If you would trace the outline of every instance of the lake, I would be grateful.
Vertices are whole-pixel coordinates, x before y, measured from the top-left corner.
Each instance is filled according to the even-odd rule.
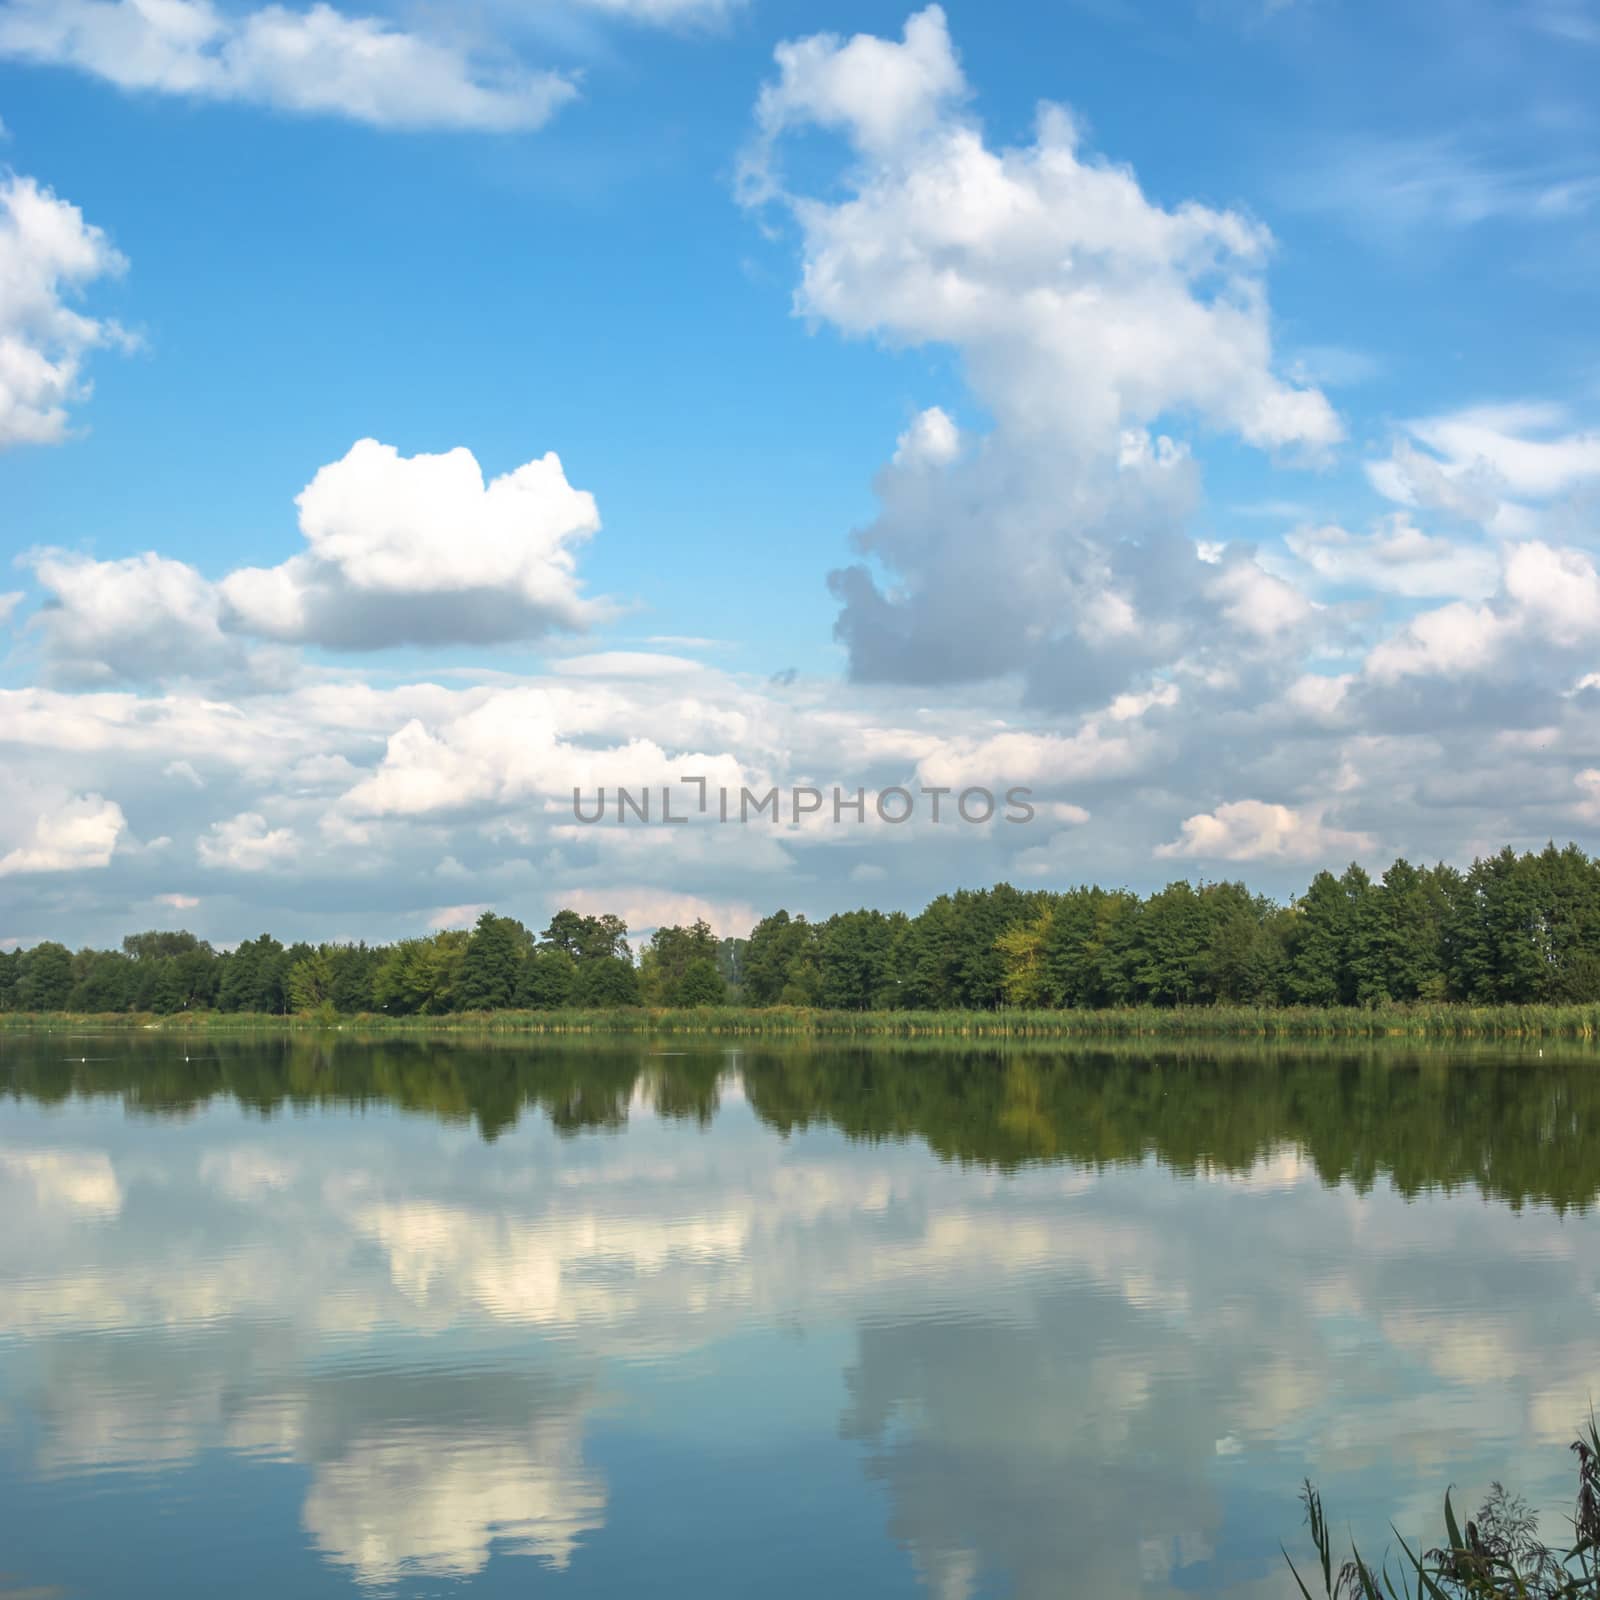
[[[528,1596],[1018,1597],[1290,1594],[1279,1544],[1304,1549],[1297,1486],[1309,1475],[1374,1554],[1389,1524],[1433,1540],[1446,1484],[1471,1505],[1499,1477],[1544,1509],[1553,1540],[1571,1507],[1568,1444],[1600,1390],[1600,1059],[1569,1051],[1181,1047],[1053,1050],[615,1043],[9,1033],[0,1046],[0,1596]]]

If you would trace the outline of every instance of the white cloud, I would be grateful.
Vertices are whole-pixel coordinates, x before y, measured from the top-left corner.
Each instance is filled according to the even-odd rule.
[[[487,483],[470,450],[403,458],[394,448],[369,439],[358,442],[341,461],[322,468],[297,500],[307,550],[278,567],[239,569],[220,583],[231,626],[271,638],[346,648],[371,648],[400,643],[486,642],[585,627],[601,611],[578,593],[574,549],[600,527],[593,496],[569,486],[557,455],[549,453]]]
[[[1179,839],[1156,849],[1157,858],[1186,858],[1234,862],[1268,860],[1315,861],[1343,852],[1366,853],[1375,847],[1370,835],[1330,828],[1324,824],[1319,810],[1244,800],[1219,805],[1213,812],[1194,815],[1183,821]]]
[[[25,597],[22,592],[0,593],[0,625],[7,625],[11,618]]]
[[[1528,402],[1511,405],[1479,406],[1407,422],[1388,459],[1367,462],[1366,471],[1373,486],[1387,498],[1404,506],[1434,511],[1480,525],[1501,536],[1525,536],[1538,531],[1541,508],[1600,480],[1600,432],[1574,428],[1565,407]]]
[[[1106,735],[1096,719],[1087,720],[1074,734],[1025,731],[1002,732],[976,739],[957,737],[944,741],[918,763],[918,778],[922,783],[959,789],[970,786],[1057,784],[1125,777],[1139,769],[1145,746],[1127,730]]]
[[[694,894],[620,886],[608,889],[584,888],[561,894],[562,903],[582,913],[599,915],[610,911],[622,917],[632,932],[648,933],[661,927],[690,925],[703,919],[718,937],[745,937],[763,913],[746,901],[713,901]]]
[[[292,113],[337,116],[383,128],[536,129],[578,92],[573,81],[555,72],[528,69],[505,60],[479,60],[450,41],[408,31],[377,17],[348,15],[320,2],[302,11],[275,4],[233,15],[206,0],[11,0],[0,6],[0,57],[77,69],[129,90],[256,104]]]
[[[821,35],[778,47],[779,78],[764,88],[757,107],[758,139],[746,161],[762,195],[777,185],[772,143],[786,128],[815,126],[842,132],[857,159],[841,201],[788,197],[804,239],[805,260],[797,308],[844,330],[905,344],[951,343],[963,351],[973,383],[1004,424],[1057,433],[1071,445],[1113,449],[1120,432],[1173,410],[1192,412],[1261,446],[1327,446],[1341,438],[1341,425],[1321,394],[1273,376],[1268,319],[1258,277],[1271,237],[1252,219],[1188,202],[1168,211],[1148,200],[1131,171],[1086,153],[1076,122],[1059,106],[1043,110],[1032,146],[994,150],[961,108],[967,89],[939,7],[912,16],[902,42]]]
[[[199,898],[181,893],[169,893],[159,895],[155,897],[157,903],[173,910],[189,910],[197,908],[201,903]]]
[[[428,917],[428,927],[434,931],[470,929],[485,912],[494,908],[485,902],[439,908]]]
[[[895,467],[908,467],[923,464],[933,467],[943,466],[954,460],[960,452],[961,436],[958,427],[943,409],[936,406],[927,409],[918,414],[908,429],[899,436],[893,459]]]
[[[1312,616],[1314,607],[1293,585],[1268,573],[1252,560],[1225,561],[1219,575],[1208,584],[1208,591],[1219,601],[1222,614],[1239,630],[1263,640],[1271,640],[1287,631],[1302,628]]]
[[[1526,666],[1536,657],[1585,649],[1600,638],[1600,575],[1588,553],[1529,540],[1505,549],[1500,587],[1488,603],[1477,605],[1457,602],[1414,616],[1397,634],[1376,646],[1367,658],[1366,671],[1377,682],[1391,682],[1401,677],[1430,675],[1457,676],[1484,673],[1502,663],[1513,648],[1521,651],[1520,665]]]
[[[1298,528],[1284,537],[1289,548],[1322,582],[1334,587],[1414,598],[1447,596],[1480,601],[1494,592],[1499,582],[1500,561],[1494,549],[1424,534],[1402,514],[1382,518],[1367,535],[1357,535],[1335,525]]]
[[[231,669],[244,661],[240,642],[222,633],[220,602],[214,586],[192,567],[151,553],[103,562],[67,551],[48,549],[29,553],[24,559],[49,598],[32,623],[43,634],[47,664],[53,677],[76,684],[155,678],[210,675]]]
[[[1409,423],[1409,429],[1419,441],[1440,456],[1449,470],[1461,471],[1475,467],[1486,468],[1514,494],[1547,500],[1587,480],[1600,478],[1600,431],[1572,431],[1565,408],[1543,403],[1476,407]]]
[[[949,346],[992,429],[964,436],[941,407],[919,413],[875,483],[881,515],[854,540],[868,562],[831,574],[852,675],[861,682],[964,682],[1021,671],[1042,703],[1088,705],[1139,683],[1186,651],[1256,651],[1311,609],[1280,580],[1242,565],[1214,584],[1181,528],[1199,500],[1199,477],[1179,425],[1224,430],[1265,451],[1319,457],[1343,436],[1340,421],[1321,392],[1277,373],[1262,274],[1273,243],[1266,229],[1247,215],[1187,201],[1168,208],[1151,201],[1129,169],[1091,152],[1066,109],[1044,107],[1030,143],[996,147],[966,107],[970,94],[940,10],[931,6],[909,19],[902,40],[821,35],[780,46],[776,78],[763,89],[743,170],[745,199],[784,206],[801,235],[800,315],[894,347]],[[785,134],[812,128],[841,135],[849,154],[834,178],[791,193],[780,162]]]
[[[296,840],[291,830],[284,828],[269,828],[263,815],[253,812],[246,812],[215,824],[198,842],[196,851],[204,866],[248,872],[259,872],[292,860],[296,853]]]
[[[86,224],[79,210],[30,178],[0,171],[0,451],[17,445],[58,443],[68,434],[68,405],[87,397],[89,386],[82,376],[83,357],[97,346],[129,344],[130,340],[114,322],[94,319],[73,308],[72,300],[94,281],[119,275],[127,265],[99,228]]]
[[[861,33],[846,41],[830,33],[780,43],[774,53],[780,78],[763,86],[755,108],[759,139],[744,157],[742,169],[747,196],[764,199],[774,192],[773,145],[784,132],[796,126],[813,125],[846,133],[859,149],[879,157],[889,156],[913,137],[931,132],[950,105],[966,98],[967,86],[951,45],[942,9],[935,4],[909,18],[900,43]]]
[[[37,816],[26,839],[0,858],[0,877],[21,874],[69,872],[108,867],[127,822],[119,804],[92,793],[72,797],[64,803]]]

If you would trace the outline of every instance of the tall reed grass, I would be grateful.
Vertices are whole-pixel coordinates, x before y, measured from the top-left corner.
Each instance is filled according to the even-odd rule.
[[[377,1034],[402,1033],[629,1034],[994,1039],[1214,1038],[1219,1039],[1600,1039],[1600,1004],[1501,1006],[1423,1004],[1370,1008],[1137,1007],[1094,1011],[1001,1009],[992,1012],[830,1011],[788,1007],[507,1011],[395,1017],[384,1014],[279,1016],[225,1013],[150,1015],[0,1014],[0,1029],[108,1029],[232,1031],[341,1029]]]

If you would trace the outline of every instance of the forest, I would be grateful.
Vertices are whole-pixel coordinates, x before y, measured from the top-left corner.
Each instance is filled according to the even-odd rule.
[[[1094,1010],[1130,1006],[1373,1007],[1410,1004],[1547,1005],[1600,1002],[1600,863],[1576,845],[1539,852],[1502,851],[1462,869],[1396,862],[1377,879],[1354,863],[1340,876],[1321,871],[1299,897],[1283,905],[1236,882],[1175,882],[1147,896],[1092,885],[1059,891],[998,886],[941,895],[916,915],[857,908],[814,922],[778,909],[742,938],[718,938],[706,923],[656,929],[635,953],[621,918],[560,910],[539,934],[514,918],[485,911],[472,930],[450,930],[387,945],[283,943],[266,933],[223,952],[186,931],[129,934],[120,950],[70,949],[51,941],[0,955],[0,1012],[438,1016],[452,1013],[736,1005],[858,1011]]]

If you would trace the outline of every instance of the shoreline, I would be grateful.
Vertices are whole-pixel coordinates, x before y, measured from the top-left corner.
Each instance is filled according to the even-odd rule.
[[[1600,1004],[1475,1006],[1438,1004],[1387,1008],[1268,1008],[1226,1007],[1043,1011],[1004,1009],[990,1012],[828,1011],[789,1007],[615,1008],[596,1010],[461,1012],[393,1017],[382,1014],[128,1013],[0,1013],[0,1032],[352,1033],[370,1035],[484,1034],[567,1035],[675,1035],[716,1037],[1025,1039],[1030,1040],[1186,1039],[1600,1040]]]

